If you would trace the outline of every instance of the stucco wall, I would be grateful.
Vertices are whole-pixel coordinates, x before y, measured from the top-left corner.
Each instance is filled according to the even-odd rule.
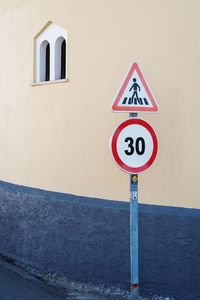
[[[42,269],[49,270],[66,276],[71,280],[77,280],[81,282],[88,282],[99,285],[104,284],[108,286],[120,287],[126,291],[130,286],[129,225],[129,207],[128,203],[116,201],[108,201],[75,196],[67,194],[54,193],[22,187],[0,182],[0,254],[6,255],[26,264]],[[199,300],[200,290],[199,278],[200,274],[200,252],[199,248],[200,234],[199,228],[200,224],[200,211],[196,210],[148,205],[139,205],[139,236],[140,242],[139,246],[140,256],[140,287],[142,292],[172,296],[184,300]]]
[[[140,201],[144,203],[200,208],[198,183],[200,162],[199,157],[199,88],[200,68],[199,64],[200,42],[200,24],[199,18],[200,2],[196,0],[177,1],[143,0],[104,0],[100,1],[88,0],[62,0],[58,1],[38,0],[15,0],[11,1],[0,1],[0,22],[1,40],[0,63],[1,67],[0,78],[0,138],[1,142],[0,159],[0,178],[5,181],[62,192],[108,199],[128,200],[128,176],[119,171],[113,163],[109,151],[108,142],[113,129],[128,114],[114,114],[108,109],[129,64],[137,60],[161,109],[157,114],[139,114],[154,127],[159,140],[159,151],[157,159],[153,166],[140,176]],[[34,37],[49,20],[68,31],[68,82],[57,84],[33,87],[34,58]]]

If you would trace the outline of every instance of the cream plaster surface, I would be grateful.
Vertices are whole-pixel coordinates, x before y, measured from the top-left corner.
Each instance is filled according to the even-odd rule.
[[[129,64],[134,61],[138,62],[161,110],[156,114],[138,114],[155,128],[159,142],[159,151],[155,163],[146,171],[139,175],[139,202],[153,204],[200,208],[199,196],[200,148],[200,122],[199,118],[200,102],[199,90],[200,84],[200,1],[196,0],[88,0],[0,0],[0,23],[1,39],[0,64],[1,68],[0,77],[0,180],[50,190],[100,198],[129,201],[129,180],[128,175],[119,170],[112,161],[109,151],[109,137],[117,124],[129,116],[125,113],[112,113],[109,107]],[[34,38],[49,20],[68,31],[68,81],[61,84],[48,84],[33,86],[34,60]]]

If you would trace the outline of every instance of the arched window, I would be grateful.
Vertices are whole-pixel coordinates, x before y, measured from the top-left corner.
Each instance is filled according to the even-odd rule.
[[[40,81],[49,81],[50,79],[50,45],[48,41],[46,40],[42,42],[40,46]]]
[[[66,78],[66,42],[64,38],[63,37],[59,37],[56,41],[55,46],[55,80],[64,79]]]
[[[40,31],[34,38],[35,48],[35,52],[34,61],[35,65],[34,72],[34,80],[36,85],[39,84],[52,83],[56,81],[63,81],[63,82],[67,81],[67,42],[68,38],[67,31],[55,24],[54,25],[50,20]]]

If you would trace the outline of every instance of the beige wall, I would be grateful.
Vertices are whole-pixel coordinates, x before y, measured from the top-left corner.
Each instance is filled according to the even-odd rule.
[[[199,18],[200,4],[199,0],[172,0],[168,1],[156,0],[58,0],[34,0],[24,1],[20,0],[6,1],[0,0],[1,47],[0,56],[0,77],[0,179],[19,184],[63,192],[109,199],[129,200],[129,182],[128,175],[120,171],[114,164],[110,156],[108,144],[113,128],[129,115],[120,113],[114,114],[108,109],[129,64],[133,61],[138,62],[155,96],[160,109],[157,114],[140,114],[140,117],[148,121],[155,128],[159,141],[159,152],[156,160],[152,167],[140,175],[140,202],[153,204],[200,208],[199,193],[200,146],[199,135],[200,128],[199,115],[200,104],[199,90],[200,68],[200,23]],[[68,31],[68,82],[64,83],[33,87],[33,38],[50,19]]]

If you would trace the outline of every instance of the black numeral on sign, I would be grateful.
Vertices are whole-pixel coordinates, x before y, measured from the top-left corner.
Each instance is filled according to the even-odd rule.
[[[135,151],[138,155],[143,155],[145,151],[145,142],[143,138],[142,137],[138,137],[135,142],[135,148],[134,145],[134,141],[132,137],[126,137],[125,142],[128,143],[128,147],[129,149],[124,151],[126,155],[133,155]]]
[[[145,151],[145,142],[143,138],[141,137],[140,137],[136,139],[136,143],[135,148],[136,146],[136,153],[139,155],[143,155]]]
[[[134,148],[133,144],[134,142],[133,138],[129,137],[128,136],[125,140],[125,142],[130,143],[128,144],[129,150],[125,150],[125,154],[130,155],[132,155],[134,152]]]

